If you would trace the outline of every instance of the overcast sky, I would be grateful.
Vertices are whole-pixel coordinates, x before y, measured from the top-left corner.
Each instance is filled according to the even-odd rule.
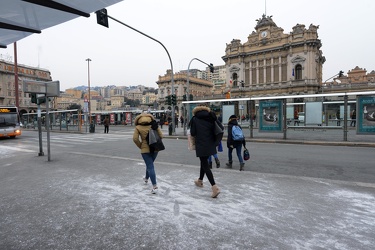
[[[172,60],[174,72],[187,69],[189,62],[194,58],[216,65],[224,65],[222,58],[225,54],[226,45],[233,39],[240,39],[243,44],[256,25],[256,19],[261,18],[262,14],[271,15],[276,25],[284,29],[284,33],[290,33],[296,24],[305,24],[307,29],[310,24],[319,25],[318,33],[323,45],[321,49],[326,59],[323,69],[323,81],[343,70],[345,73],[357,66],[366,69],[368,73],[375,69],[375,34],[374,26],[375,0],[359,0],[355,1],[343,0],[290,0],[286,1],[274,0],[264,0],[184,0],[125,0],[107,8],[109,15],[135,28],[160,41],[168,50]],[[160,44],[114,21],[109,19],[109,29],[97,24],[95,12],[88,18],[81,17],[30,36],[17,42],[18,63],[50,70],[53,80],[59,80],[61,90],[88,84],[88,67],[86,59],[90,57],[90,74],[91,86],[123,85],[144,85],[157,88],[158,75],[164,75],[171,66],[167,53]],[[0,59],[13,58],[14,48],[12,43],[7,49],[0,49]],[[205,69],[205,65],[194,60],[189,68]]]

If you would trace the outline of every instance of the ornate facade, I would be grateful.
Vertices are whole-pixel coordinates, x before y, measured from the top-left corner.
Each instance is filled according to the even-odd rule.
[[[356,66],[356,67],[348,71],[346,76],[344,73],[340,76],[333,78],[333,81],[329,82],[324,82],[322,86],[322,92],[325,93],[353,92],[374,91],[375,87],[375,70],[373,70],[369,73],[367,73],[367,70]],[[354,97],[350,97],[351,99],[356,98]]]
[[[187,82],[188,78],[186,73],[181,73],[179,72],[174,74],[174,90],[172,90],[171,74],[171,70],[167,70],[167,73],[163,76],[159,76],[159,80],[156,82],[159,88],[158,97],[158,103],[159,109],[171,110],[171,107],[165,104],[166,98],[169,95],[176,94],[177,104],[175,107],[175,113],[178,114],[182,111],[182,106],[183,96],[187,94],[192,94],[194,99],[198,98],[201,99],[207,99],[212,98],[213,92],[213,83],[210,81],[189,76],[189,85]]]
[[[50,71],[44,69],[38,68],[22,65],[18,65],[18,82],[19,104],[19,110],[20,114],[27,113],[37,110],[37,104],[31,103],[31,99],[28,93],[23,93],[23,80],[50,81],[52,80]],[[8,62],[0,59],[0,104],[5,106],[10,105],[16,105],[16,96],[15,71],[15,67],[13,62]]]
[[[243,45],[239,39],[233,39],[230,43],[226,45],[226,54],[221,58],[225,61],[227,75],[225,92],[232,92],[232,97],[237,95],[254,96],[273,96],[277,95],[310,94],[318,93],[322,80],[322,68],[325,58],[320,49],[322,45],[318,37],[317,31],[319,27],[312,24],[306,29],[305,25],[301,24],[297,24],[289,34],[285,34],[283,29],[277,26],[270,16],[263,15],[261,19],[256,20],[257,24],[254,31],[248,36],[248,40]]]

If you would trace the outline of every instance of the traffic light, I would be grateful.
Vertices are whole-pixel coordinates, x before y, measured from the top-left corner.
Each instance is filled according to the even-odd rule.
[[[183,101],[187,101],[187,95],[185,93],[183,96]]]
[[[193,95],[191,93],[189,96],[189,101],[193,101]]]
[[[44,96],[37,98],[38,102],[38,104],[41,104],[46,103],[47,98]],[[51,101],[49,97],[48,100],[49,101]]]
[[[31,103],[33,103],[37,104],[37,97],[35,93],[31,93],[30,95],[31,99]]]
[[[242,79],[240,83],[242,88],[244,88],[244,81]]]
[[[108,28],[109,26],[108,21],[107,10],[104,8],[95,12],[97,17],[97,23],[104,26]]]
[[[339,78],[342,77],[344,72],[340,70],[339,73]]]
[[[171,99],[172,105],[176,105],[177,104],[176,95],[172,95],[171,97],[172,101]]]
[[[167,97],[167,104],[170,105],[171,105],[171,97],[169,94]]]
[[[209,68],[210,68],[210,72],[213,73],[214,73],[214,67],[212,63],[210,63]]]

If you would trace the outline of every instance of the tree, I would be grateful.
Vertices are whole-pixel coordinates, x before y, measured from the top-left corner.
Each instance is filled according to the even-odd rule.
[[[76,109],[78,109],[78,111],[81,111],[82,109],[81,105],[74,103],[70,105],[66,108],[69,110]]]

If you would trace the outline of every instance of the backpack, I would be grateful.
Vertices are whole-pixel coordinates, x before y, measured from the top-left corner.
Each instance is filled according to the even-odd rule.
[[[243,141],[244,139],[244,135],[242,130],[240,126],[236,125],[233,125],[232,130],[232,139],[235,141]]]

